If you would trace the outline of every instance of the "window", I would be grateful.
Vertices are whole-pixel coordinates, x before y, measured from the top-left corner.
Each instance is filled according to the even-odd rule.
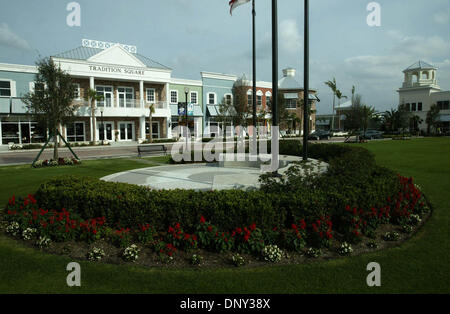
[[[190,99],[192,104],[198,104],[198,93],[196,92],[191,92],[190,95]]]
[[[80,88],[80,84],[76,83],[74,84],[75,88],[74,97],[77,101],[78,100],[81,98]]]
[[[257,98],[257,106],[261,107],[262,106],[263,98],[263,97],[258,95]]]
[[[226,94],[225,97],[225,102],[227,105],[231,105],[232,103],[232,95],[230,94]]]
[[[170,97],[171,95],[170,101],[171,99],[171,104],[178,104],[178,91],[174,90],[176,91],[171,91],[170,94],[171,92]]]
[[[253,100],[252,94],[249,94],[247,95],[248,99],[248,105],[251,106],[252,106]]]
[[[450,108],[450,101],[438,101],[437,104],[439,109],[442,110],[449,110]]]
[[[423,110],[423,106],[422,103],[418,103],[418,111],[422,111]]]
[[[295,99],[286,99],[285,101],[286,109],[296,109],[297,107],[297,100]]]
[[[70,142],[84,142],[85,140],[84,122],[77,122],[73,123],[67,124],[67,140]]]
[[[100,107],[110,107],[112,106],[112,102],[113,88],[110,86],[96,86],[97,95],[102,96],[103,98],[103,100],[98,102],[98,104],[96,104]]]
[[[118,93],[119,107],[128,107],[126,108],[134,107],[134,90],[133,88],[123,87],[119,87],[118,89]]]
[[[9,81],[0,81],[0,97],[11,97],[11,82]]]
[[[208,104],[210,105],[214,105],[216,103],[215,94],[213,93],[209,93],[208,96]]]
[[[156,100],[155,93],[155,89],[147,89],[147,102],[151,103],[155,103],[155,98]]]
[[[416,103],[412,103],[411,106],[411,111],[415,112],[417,108],[416,107]]]

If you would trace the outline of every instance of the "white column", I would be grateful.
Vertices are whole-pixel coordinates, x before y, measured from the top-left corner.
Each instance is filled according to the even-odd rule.
[[[145,141],[146,139],[146,118],[144,115],[142,118],[141,116],[139,120],[140,126],[140,140]]]
[[[2,119],[0,116],[0,146],[3,145],[2,138]]]
[[[170,99],[170,88],[169,83],[167,83],[165,84],[166,94],[166,113],[167,111],[166,121],[167,121],[166,125],[167,133],[166,131],[167,137],[167,138],[172,139],[173,137],[172,131],[172,127],[170,126],[172,118],[171,116]]]
[[[96,128],[96,119],[92,119],[92,113],[91,111],[90,123],[90,129],[91,127],[90,134],[90,141],[92,142],[96,141],[93,136],[95,128]],[[95,81],[94,77],[90,77],[90,89],[95,90]],[[91,104],[91,110],[92,110],[93,105],[95,107],[96,104]]]
[[[143,108],[144,106],[144,81],[141,80],[140,83],[140,107]]]
[[[196,134],[196,139],[201,139],[203,134],[203,128],[202,130],[203,122],[203,118],[199,117],[197,118],[195,118],[195,126],[194,126]]]

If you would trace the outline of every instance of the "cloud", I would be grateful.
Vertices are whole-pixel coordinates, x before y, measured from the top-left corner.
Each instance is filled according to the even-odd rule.
[[[448,56],[450,52],[450,43],[446,41],[441,37],[436,35],[428,37],[420,36],[401,36],[400,34],[396,34],[396,40],[398,40],[397,44],[393,47],[393,52],[407,54],[416,56],[417,59],[427,58]]]
[[[28,42],[13,32],[6,23],[0,23],[0,44],[3,45],[16,48],[19,49],[29,51],[32,49]]]
[[[438,12],[433,15],[433,19],[436,23],[441,24],[447,24],[449,22],[450,16],[449,12]]]
[[[298,26],[296,20],[292,19],[283,20],[280,24],[280,32],[279,30],[281,47],[287,54],[295,54],[300,52],[302,47],[302,37],[299,32]]]

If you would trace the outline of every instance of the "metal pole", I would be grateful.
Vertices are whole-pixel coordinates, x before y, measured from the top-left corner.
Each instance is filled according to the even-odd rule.
[[[309,100],[309,0],[305,0],[305,9],[304,7],[305,12],[304,23],[304,109],[303,107],[304,113],[304,123],[303,146],[303,160],[306,161],[308,160],[308,147],[309,125],[309,105],[310,107]]]
[[[273,57],[272,64],[272,76],[273,88],[272,111],[273,117],[272,126],[278,126],[278,33],[277,4],[277,0],[272,0],[272,59]]]
[[[186,100],[185,106],[186,106],[185,110],[185,114],[186,130],[186,151],[189,151],[188,144],[188,132],[189,129],[188,124],[188,92],[185,92]]]
[[[253,107],[253,124],[254,128],[253,133],[253,151],[256,155],[257,153],[257,136],[256,132],[257,128],[257,112],[256,99],[257,95],[256,86],[256,36],[255,27],[256,29],[255,22],[256,13],[255,6],[255,0],[253,0],[252,5],[252,35],[253,57],[253,99],[252,103]]]
[[[103,132],[101,133],[103,133],[102,146],[104,145],[105,135],[105,129],[103,115],[103,110],[101,113],[102,124],[102,128]]]
[[[255,7],[255,0],[253,0],[252,6],[252,10],[253,20],[252,18],[253,24],[252,36],[253,44],[253,125],[256,129],[257,121],[257,116],[256,118],[257,110],[256,101],[257,93],[256,88],[257,90],[256,83],[256,44],[255,23],[256,12]]]

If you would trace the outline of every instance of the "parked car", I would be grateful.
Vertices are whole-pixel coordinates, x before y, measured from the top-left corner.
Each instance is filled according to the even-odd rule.
[[[334,130],[331,132],[333,137],[342,137],[349,136],[349,132],[341,130]]]
[[[383,138],[383,132],[382,132],[375,130],[367,130],[366,133],[361,135],[362,138],[365,139],[379,139]]]
[[[320,140],[324,139],[328,140],[330,139],[332,135],[329,131],[325,131],[317,130],[309,135],[308,139],[311,140]]]

